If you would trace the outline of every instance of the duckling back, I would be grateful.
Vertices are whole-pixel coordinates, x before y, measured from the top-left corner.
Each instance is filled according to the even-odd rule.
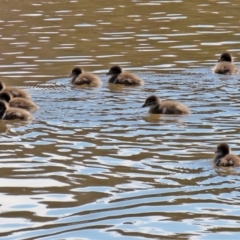
[[[88,86],[93,87],[97,87],[101,85],[101,80],[95,75],[91,73],[85,72],[84,71],[81,67],[74,67],[71,72],[70,77],[72,77],[71,83],[75,85]]]
[[[239,167],[240,165],[240,158],[237,156],[233,154],[231,154],[230,148],[228,144],[226,143],[219,143],[215,152],[214,163],[217,166],[221,166],[228,167],[232,166],[235,167]]]
[[[161,105],[160,103],[158,110],[159,108],[159,111],[163,114],[189,114],[190,112],[190,111],[187,106],[186,106],[183,104],[179,102],[171,101],[161,101]]]
[[[143,103],[142,107],[149,107],[149,111],[147,112],[154,114],[189,114],[190,112],[190,111],[187,106],[179,102],[167,100],[163,101],[161,99],[154,95],[150,95],[152,96],[147,97],[144,104]]]
[[[221,74],[229,75],[236,74],[240,71],[239,70],[237,66],[230,62],[222,61],[224,62],[220,62],[214,66],[213,71],[214,73]]]
[[[240,158],[238,156],[231,154],[227,154],[227,155],[221,158],[217,158],[217,156],[214,160],[214,162],[216,166],[231,167],[231,166],[234,167],[239,167],[240,165]]]
[[[17,120],[28,121],[32,120],[32,115],[27,111],[23,109],[17,108],[8,108],[5,112],[2,118],[4,120]]]
[[[23,98],[16,97],[18,98],[14,98],[9,102],[9,106],[12,108],[21,108],[26,110],[30,112],[34,112],[38,110],[39,108],[35,103],[27,99]]]
[[[13,98],[12,94],[10,92],[6,91],[1,91],[0,94],[0,99],[5,101],[8,102],[9,106],[9,107],[18,108],[22,108],[30,112],[35,112],[38,108],[38,107],[35,103],[30,100],[25,98],[21,98],[19,97]]]
[[[6,87],[4,83],[1,80],[0,83],[0,91],[4,91],[8,92],[14,97],[18,97],[30,99],[31,98],[29,92],[28,94],[25,90],[13,87]]]
[[[233,64],[233,59],[232,55],[228,52],[225,52],[221,54],[219,60],[218,58],[218,63],[214,66],[213,71],[214,73],[221,74],[229,75],[232,74],[237,74],[239,71],[236,65]]]
[[[12,94],[14,98],[15,97],[19,97],[29,99],[31,98],[29,92],[28,94],[25,90],[12,87],[8,87],[4,88],[4,91],[6,91]]]
[[[32,115],[27,111],[23,109],[19,108],[12,108],[8,106],[7,102],[0,100],[0,118],[4,120],[20,120],[27,121],[32,120]]]
[[[133,85],[138,86],[142,86],[144,84],[143,80],[131,73],[126,72],[122,72],[124,73],[121,73],[116,76],[112,76],[109,80],[110,83],[119,84],[127,85],[132,86],[130,85],[135,86]]]
[[[97,87],[101,85],[101,80],[95,75],[91,73],[86,72],[79,74],[77,77],[72,79],[72,84],[77,85],[86,85],[92,87]]]
[[[128,85],[132,85],[139,86],[144,84],[144,81],[138,77],[133,74],[128,72],[124,72],[122,68],[118,65],[115,65],[110,68],[108,73],[105,75],[111,75],[111,77],[109,79],[109,83],[117,84]]]

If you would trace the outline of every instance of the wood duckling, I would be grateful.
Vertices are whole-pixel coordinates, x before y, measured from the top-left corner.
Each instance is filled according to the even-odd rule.
[[[142,107],[149,107],[149,113],[154,114],[189,114],[190,112],[190,111],[187,106],[179,102],[167,100],[162,100],[156,96],[155,95],[151,95],[153,96],[150,96],[146,99],[144,105],[143,103]]]
[[[226,52],[222,54],[221,55],[218,61],[218,63],[214,66],[213,71],[214,73],[221,74],[229,75],[233,74],[237,74],[239,71],[239,70],[237,66],[233,64],[233,58],[231,54],[227,52]]]
[[[6,87],[4,83],[1,80],[0,83],[0,91],[6,91],[12,94],[13,97],[19,97],[29,99],[31,98],[29,92],[28,94],[25,90],[14,87]]]
[[[8,103],[2,100],[0,100],[0,119],[7,120],[19,120],[28,121],[32,120],[32,115],[27,111],[23,109],[19,108],[12,108],[8,106]]]
[[[9,92],[5,91],[1,91],[0,94],[0,100],[4,100],[4,101],[8,102],[9,106],[10,107],[17,108],[21,108],[26,110],[30,112],[35,112],[39,108],[35,103],[30,100],[25,98],[21,98],[19,97],[13,98],[13,97]]]
[[[109,71],[106,75],[111,75],[110,80],[109,78],[109,83],[118,84],[137,86],[140,86],[144,84],[144,81],[138,77],[133,74],[128,72],[124,72],[122,68],[120,66],[116,65],[117,66],[112,66]]]
[[[99,87],[101,84],[101,80],[95,75],[91,73],[85,72],[79,67],[74,67],[72,70],[70,77],[72,77],[71,83],[74,85],[83,85],[93,87]]]
[[[215,153],[214,164],[217,166],[231,167],[230,166],[236,167],[240,166],[240,158],[237,156],[230,153],[230,148],[228,144],[226,143],[220,143],[219,145],[218,143],[217,149]]]

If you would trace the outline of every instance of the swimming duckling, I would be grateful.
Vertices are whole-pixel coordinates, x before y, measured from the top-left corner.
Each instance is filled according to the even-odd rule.
[[[218,63],[214,66],[213,71],[214,73],[221,74],[229,75],[232,74],[237,74],[239,71],[237,66],[233,64],[233,58],[231,54],[227,52],[226,52],[222,54],[221,55],[218,61]]]
[[[161,99],[154,95],[150,96],[146,99],[144,105],[143,103],[142,107],[149,107],[149,113],[156,114],[188,114],[190,113],[190,109],[189,111],[188,107],[181,103],[173,101],[167,100],[162,101]]]
[[[4,83],[1,80],[0,82],[0,91],[4,91],[3,90],[8,92],[12,94],[13,97],[18,97],[30,99],[31,98],[30,96],[25,90],[13,87],[6,87]]]
[[[144,81],[133,74],[128,72],[124,72],[122,68],[120,66],[116,65],[116,66],[111,67],[109,71],[106,75],[112,75],[109,80],[109,83],[120,84],[127,85],[131,85],[140,86],[144,84]]]
[[[217,166],[224,166],[226,167],[233,166],[235,167],[240,166],[240,158],[237,156],[230,153],[230,148],[228,144],[226,143],[220,143],[219,145],[218,143],[217,149],[215,153],[214,164]]]
[[[6,102],[2,100],[0,100],[0,118],[4,120],[20,120],[27,121],[32,120],[32,118],[31,114],[27,111],[23,109],[19,108],[10,108]]]
[[[0,99],[5,101],[8,102],[9,106],[10,107],[17,108],[21,108],[26,110],[30,112],[34,112],[39,108],[35,103],[30,100],[25,98],[21,98],[19,97],[13,98],[13,97],[9,92],[5,91],[1,91],[0,94]]]
[[[71,83],[75,85],[87,85],[91,87],[97,87],[101,85],[101,80],[95,75],[91,73],[85,72],[79,67],[74,67],[72,70],[70,77],[72,77]]]

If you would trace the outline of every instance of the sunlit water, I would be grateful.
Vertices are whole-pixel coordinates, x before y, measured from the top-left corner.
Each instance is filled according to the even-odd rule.
[[[91,240],[108,239],[171,239],[212,240],[240,239],[240,193],[240,168],[215,168],[212,162],[213,154],[218,143],[224,141],[229,143],[234,153],[239,154],[240,119],[239,108],[239,75],[233,76],[214,75],[211,71],[220,53],[227,50],[233,53],[237,65],[239,57],[239,1],[224,2],[210,1],[79,1],[3,1],[0,13],[1,80],[10,85],[19,86],[29,91],[40,108],[34,115],[34,121],[30,123],[0,121],[0,238],[5,240],[22,239],[87,239]],[[163,99],[177,100],[187,105],[193,112],[187,116],[148,115],[147,109],[141,107],[146,97],[154,93]],[[146,85],[139,87],[126,87],[109,85],[105,73],[112,64],[119,64],[144,79]],[[75,64],[99,75],[103,83],[99,88],[78,88],[71,86],[68,75]]]

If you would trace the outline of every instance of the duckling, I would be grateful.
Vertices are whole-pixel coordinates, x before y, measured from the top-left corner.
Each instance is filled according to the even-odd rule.
[[[231,166],[235,167],[240,166],[240,158],[237,156],[230,153],[230,148],[228,144],[226,143],[220,143],[219,145],[218,143],[217,149],[215,153],[214,164],[217,166],[223,166],[227,167]]]
[[[179,102],[171,101],[170,100],[162,101],[161,99],[154,95],[153,95],[151,96],[150,96],[146,99],[144,105],[143,103],[142,107],[149,107],[149,113],[154,114],[189,114],[190,112],[190,111],[187,106]]]
[[[12,94],[13,97],[19,97],[29,99],[31,98],[29,94],[30,93],[28,93],[22,89],[17,88],[13,87],[6,87],[4,83],[1,80],[0,83],[0,91],[4,91],[3,90],[8,92]]]
[[[21,98],[19,97],[13,98],[13,97],[9,92],[5,91],[1,91],[0,94],[0,99],[5,101],[8,102],[9,106],[10,107],[17,108],[21,108],[26,110],[30,112],[34,112],[39,108],[35,103],[30,100],[25,98]]]
[[[71,83],[75,85],[86,85],[92,87],[97,87],[101,85],[101,80],[95,75],[91,73],[85,72],[79,67],[74,67],[72,70],[70,77],[72,77]]]
[[[214,66],[213,71],[214,73],[221,74],[229,75],[232,74],[236,74],[240,71],[239,70],[237,66],[233,64],[233,58],[231,54],[227,52],[226,52],[222,54],[221,55],[219,59],[218,58],[218,63]]]
[[[112,66],[109,71],[106,75],[112,75],[109,80],[109,83],[120,84],[127,85],[131,85],[140,86],[144,84],[144,81],[133,74],[128,72],[124,72],[122,68],[120,66],[116,65],[117,66]]]
[[[0,100],[0,119],[7,120],[20,120],[27,121],[32,120],[32,115],[27,111],[23,109],[19,108],[12,108],[8,106],[7,102]]]

